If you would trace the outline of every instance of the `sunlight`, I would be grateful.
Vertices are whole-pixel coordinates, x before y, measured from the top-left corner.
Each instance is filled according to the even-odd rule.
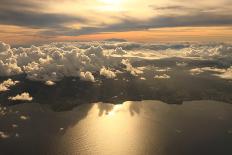
[[[122,110],[122,109],[124,105],[122,104],[117,104],[119,105],[114,105],[113,109],[108,113],[108,116],[112,116],[116,114],[118,111]]]
[[[121,0],[99,0],[102,2],[109,5],[116,5],[121,3],[123,1]]]
[[[120,11],[121,10],[123,1],[121,0],[100,0],[98,1],[102,3],[102,7],[101,5],[100,10],[107,11]]]

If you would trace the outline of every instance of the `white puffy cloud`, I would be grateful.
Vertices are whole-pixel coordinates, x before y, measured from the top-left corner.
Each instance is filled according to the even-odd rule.
[[[9,97],[8,99],[10,100],[17,101],[32,101],[33,100],[33,96],[32,98],[29,93],[25,92],[21,94],[19,94],[13,97]]]
[[[0,75],[10,76],[12,75],[16,75],[22,73],[22,71],[20,67],[19,68],[15,62],[14,61],[13,63],[14,59],[12,59],[12,62],[6,63],[4,63],[1,59],[0,62]]]
[[[28,79],[38,81],[44,81],[42,82],[51,81],[56,82],[66,77],[80,77],[82,80],[95,81],[93,74],[102,71],[102,76],[106,75],[109,77],[114,77],[112,70],[118,70],[118,66],[122,64],[125,66],[125,70],[135,76],[142,74],[144,69],[141,69],[141,66],[137,67],[133,67],[131,63],[135,60],[146,60],[166,58],[174,57],[207,60],[211,59],[215,59],[227,65],[231,65],[232,53],[232,46],[229,44],[201,44],[197,43],[189,44],[149,44],[125,42],[126,43],[114,42],[72,42],[54,43],[37,46],[32,46],[28,48],[11,48],[10,45],[0,42],[0,76],[11,76],[21,74],[25,74]],[[200,74],[200,70],[195,69],[191,70],[192,74]],[[106,70],[102,70],[103,67],[113,69],[106,73]],[[186,66],[185,62],[182,64],[177,63],[177,66]],[[165,70],[156,70],[160,72]],[[228,78],[228,75],[224,76]]]
[[[132,74],[132,75],[137,76],[138,74],[142,74],[143,72],[143,71],[137,68],[135,68],[133,67],[128,59],[123,59],[121,63],[124,65],[125,65],[126,69],[124,69]]]
[[[17,65],[17,58],[14,53],[15,52],[11,50],[10,46],[2,42],[0,42],[0,75],[8,76],[15,75],[22,73],[22,72],[21,68]]]
[[[5,44],[5,43],[0,41],[0,52],[8,51],[10,48],[11,47],[7,44]]]
[[[100,75],[104,76],[108,78],[111,78],[112,79],[116,77],[116,74],[112,71],[111,70],[104,67],[100,70]]]
[[[0,76],[7,76],[20,74],[25,73],[28,79],[38,81],[58,81],[66,77],[80,77],[85,80],[94,81],[93,74],[87,71],[91,71],[96,72],[101,69],[103,65],[107,65],[107,58],[104,54],[103,48],[100,46],[91,46],[85,50],[80,49],[77,47],[67,44],[62,44],[61,42],[60,47],[53,46],[54,44],[43,45],[38,47],[32,45],[30,48],[26,48],[10,49],[9,45],[1,43],[0,68]],[[81,72],[85,72],[84,76]]]
[[[6,91],[10,89],[9,88],[17,84],[18,83],[20,82],[18,81],[14,81],[11,79],[7,79],[9,80],[6,80],[1,83],[0,84],[0,92]]]
[[[185,49],[185,56],[190,57],[200,57],[208,59],[209,58],[226,57],[230,57],[232,56],[231,52],[232,50],[232,46],[227,44],[215,45],[204,45],[194,44],[188,48]]]
[[[81,72],[80,74],[80,78],[85,81],[95,82],[95,79],[91,72],[87,71],[88,72]]]
[[[121,48],[123,47],[116,47],[116,48],[112,53],[112,54],[116,54],[121,55],[127,54],[127,52],[126,51]]]

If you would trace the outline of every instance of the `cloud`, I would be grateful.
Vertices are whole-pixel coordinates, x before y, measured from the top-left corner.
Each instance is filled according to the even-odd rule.
[[[156,71],[157,72],[167,72],[171,71],[171,68],[169,67],[165,68],[156,68],[155,72]]]
[[[0,42],[0,52],[4,52],[10,50],[10,45],[3,43],[5,42]]]
[[[177,15],[173,14],[169,15],[161,15],[153,17],[147,20],[140,20],[132,18],[125,17],[122,17],[120,22],[114,24],[104,25],[97,27],[91,26],[81,27],[80,29],[76,29],[70,28],[62,29],[62,31],[56,31],[50,30],[42,31],[41,34],[46,35],[46,34],[53,35],[61,35],[76,36],[89,34],[93,34],[105,32],[117,32],[136,31],[140,31],[152,29],[157,28],[178,27],[200,27],[205,26],[203,27],[212,26],[228,26],[232,25],[232,18],[231,14],[225,14],[218,12],[213,13],[209,12],[197,12],[191,13],[193,12],[182,15]]]
[[[0,139],[4,139],[9,138],[9,135],[7,133],[0,131]]]
[[[190,72],[192,75],[198,75],[205,72],[209,72],[214,76],[221,77],[219,78],[225,79],[232,80],[232,66],[230,67],[225,69],[223,68],[207,67],[197,68],[191,69]]]
[[[1,48],[0,63],[0,76],[6,76],[15,75],[25,73],[28,79],[38,81],[58,81],[66,77],[81,77],[81,79],[89,81],[95,81],[91,71],[96,71],[100,70],[103,66],[107,66],[109,62],[107,56],[104,55],[102,47],[98,46],[95,47],[93,46],[84,50],[78,48],[74,46],[67,46],[64,44],[60,49],[52,44],[50,45],[44,45],[40,47],[32,46],[29,48],[24,48],[12,49],[7,46],[3,43],[0,43],[4,48]]]
[[[186,9],[184,10],[188,9],[187,10],[191,9],[191,10],[195,8],[190,8],[185,6],[177,5],[162,6],[151,5],[149,6],[155,10],[177,10],[182,9],[180,10]]]
[[[231,54],[232,45],[228,43],[203,44],[197,43],[188,43],[158,44],[122,42],[109,42],[105,41],[103,42],[67,42],[53,43],[36,46],[32,46],[28,48],[11,48],[10,46],[0,41],[0,76],[12,76],[22,74],[26,75],[27,79],[35,81],[42,81],[48,84],[59,81],[67,77],[79,77],[80,79],[94,82],[97,78],[98,73],[107,77],[113,77],[117,70],[129,72],[131,74],[135,76],[144,72],[144,66],[138,66],[133,62],[139,60],[143,62],[147,60],[168,59],[183,59],[182,64],[184,61],[184,67],[189,66],[193,66],[193,69],[189,71],[193,74],[198,74],[202,72],[198,63],[204,63],[208,68],[213,66],[207,66],[207,63],[213,63],[218,66],[227,67],[227,68],[231,66],[232,52]],[[155,70],[166,72],[171,70],[167,66],[161,66]],[[173,65],[179,67],[178,60]],[[195,62],[186,62],[187,59],[194,61]]]
[[[228,69],[220,68],[208,67],[204,67],[202,68],[197,68],[194,70],[198,71],[199,74],[208,71],[206,72],[210,72],[214,73],[212,75],[219,77],[223,79],[225,79],[232,80],[232,67],[226,68]]]
[[[108,39],[104,40],[104,41],[111,42],[127,42],[127,40],[119,38],[112,38]]]
[[[112,79],[116,77],[116,74],[112,71],[111,70],[104,67],[100,70],[100,75],[105,76],[107,78]]]
[[[79,17],[69,15],[54,13],[44,13],[31,11],[27,11],[7,10],[1,10],[0,13],[0,24],[11,25],[22,26],[34,28],[40,28],[38,29],[47,28],[52,28],[50,29],[54,31],[56,30],[63,31],[61,30],[66,28],[62,25],[73,23],[85,23],[86,21],[86,19]]]
[[[56,84],[55,82],[49,80],[45,82],[45,85],[52,86]]]
[[[87,71],[88,72],[81,72],[80,74],[80,78],[85,81],[95,82],[95,79],[91,72]]]
[[[25,92],[21,94],[19,94],[13,97],[9,97],[8,99],[10,100],[17,101],[32,101],[33,100],[33,96],[32,98],[29,93]]]
[[[140,80],[146,80],[146,78],[144,77],[140,77]]]
[[[232,67],[229,68],[225,70],[221,71],[221,74],[213,74],[221,78],[225,79],[232,80]]]
[[[136,76],[139,74],[142,74],[143,72],[143,71],[133,67],[128,59],[123,59],[121,63],[124,65],[125,65],[126,69],[125,70],[129,72],[130,72],[131,75]]]
[[[123,47],[116,47],[116,48],[112,53],[112,54],[116,54],[123,55],[127,53],[126,51],[121,48]]]
[[[7,79],[9,80],[6,80],[1,83],[0,84],[0,92],[3,92],[9,90],[9,88],[17,84],[18,83],[20,82],[18,81],[14,81],[11,79]]]
[[[169,75],[165,74],[161,75],[157,75],[153,78],[158,79],[169,79],[171,77]]]
[[[29,117],[22,115],[20,117],[21,120],[27,120]]]
[[[193,68],[195,69],[191,69],[190,72],[191,75],[198,75],[204,72],[201,68]]]
[[[0,13],[0,24],[4,25],[8,25],[21,26],[39,29],[48,28],[54,31],[59,29],[61,32],[63,27],[64,28],[65,28],[64,24],[75,23],[84,23],[88,20],[82,17],[72,15],[57,13],[47,13],[44,11],[44,7],[45,9],[47,5],[48,4],[41,1],[31,0],[32,1],[26,0],[20,0],[22,1],[14,0],[1,0]]]

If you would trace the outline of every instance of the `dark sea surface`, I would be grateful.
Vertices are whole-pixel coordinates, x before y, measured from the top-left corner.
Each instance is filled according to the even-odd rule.
[[[105,103],[84,104],[77,107],[70,111],[56,112],[46,105],[35,103],[30,103],[20,104],[4,108],[1,106],[0,129],[2,138],[0,138],[0,154],[3,155],[57,155],[95,154],[118,155],[126,155],[130,154],[137,155],[147,154],[160,155],[232,155],[232,105],[221,102],[202,100],[204,101],[189,101],[179,105],[175,104],[167,104],[160,101],[128,101],[117,105]]]

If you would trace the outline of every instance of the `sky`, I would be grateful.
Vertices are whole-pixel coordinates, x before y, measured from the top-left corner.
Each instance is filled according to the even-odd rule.
[[[13,45],[24,45],[34,43],[43,43],[55,41],[81,41],[102,40],[112,38],[122,38],[130,41],[147,42],[162,42],[185,41],[218,41],[223,42],[232,40],[232,0],[206,0],[202,1],[182,0],[48,0],[44,1],[40,0],[0,0],[0,40]]]

